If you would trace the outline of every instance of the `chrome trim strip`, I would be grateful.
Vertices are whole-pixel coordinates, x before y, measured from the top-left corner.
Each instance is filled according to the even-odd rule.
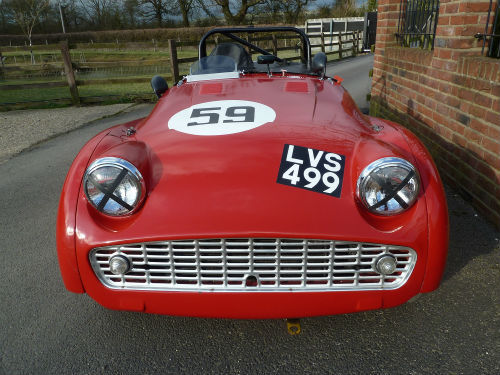
[[[186,76],[186,80],[188,83],[202,81],[211,80],[226,79],[230,79],[239,78],[240,76],[240,72],[236,71],[232,72],[212,73],[206,74],[202,74],[190,75]]]
[[[126,244],[96,248],[90,251],[89,257],[93,270],[100,281],[107,287],[113,289],[196,292],[208,291],[217,292],[262,292],[337,291],[392,290],[403,286],[409,278],[416,264],[417,252],[409,247],[329,240],[269,238],[226,238],[218,239],[178,240],[144,243]],[[131,271],[123,276],[117,276],[110,273],[108,263],[111,256],[116,254],[125,255],[133,265]],[[397,267],[395,273],[386,277],[375,272],[375,262],[382,254],[389,254],[397,258]],[[251,275],[257,276],[257,286],[246,286],[246,278]]]

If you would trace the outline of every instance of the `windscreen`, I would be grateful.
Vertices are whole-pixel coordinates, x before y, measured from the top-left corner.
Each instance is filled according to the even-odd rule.
[[[214,73],[237,72],[237,66],[236,61],[232,58],[228,56],[219,55],[210,56],[204,57],[192,64],[190,71],[190,75],[212,74]]]

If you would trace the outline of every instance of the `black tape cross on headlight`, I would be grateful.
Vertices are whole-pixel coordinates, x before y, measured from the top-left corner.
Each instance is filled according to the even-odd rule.
[[[104,196],[97,207],[98,211],[103,211],[104,208],[107,202],[111,199],[125,208],[129,211],[133,211],[133,207],[128,204],[114,194],[116,189],[129,172],[127,169],[122,169],[122,170],[113,183],[109,189],[103,186],[103,185],[96,181],[94,177],[90,174],[89,178],[93,185],[104,194]]]
[[[376,209],[384,205],[392,199],[395,199],[401,206],[404,209],[408,208],[408,205],[398,194],[408,183],[415,174],[415,173],[412,169],[402,182],[398,186],[394,187],[386,181],[382,179],[378,176],[374,174],[372,177],[375,181],[382,189],[386,195],[383,199],[370,207],[370,209]]]

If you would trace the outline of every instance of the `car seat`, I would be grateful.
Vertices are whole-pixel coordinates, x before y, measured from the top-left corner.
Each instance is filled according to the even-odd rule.
[[[224,56],[228,56],[234,59],[237,65],[237,69],[241,71],[246,70],[247,71],[253,69],[253,63],[251,58],[247,51],[240,44],[232,43],[222,43],[215,46],[215,48],[211,51],[210,56],[216,56],[220,55]]]

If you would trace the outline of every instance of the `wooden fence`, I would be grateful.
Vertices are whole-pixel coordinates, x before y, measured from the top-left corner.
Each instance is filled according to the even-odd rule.
[[[312,50],[320,50],[328,55],[337,54],[339,59],[350,56],[356,56],[360,50],[360,45],[362,38],[360,31],[351,31],[349,32],[327,33],[322,32],[309,34]],[[179,64],[191,63],[198,60],[198,56],[187,58],[177,58],[177,48],[184,46],[197,46],[199,43],[187,42],[177,42],[174,40],[169,40],[170,65],[174,84],[180,80],[179,69]],[[297,51],[300,49],[295,45],[286,46],[279,47],[279,40],[292,40],[294,37],[286,35],[279,35],[273,34],[270,36],[265,36],[256,38],[248,37],[246,41],[253,42],[268,42],[267,50],[275,55],[283,51]],[[297,54],[287,58],[288,61],[301,60],[301,55]],[[251,56],[257,52],[249,50]],[[216,44],[220,41],[216,38],[214,42]]]
[[[76,49],[70,49],[66,41],[58,45],[50,45],[32,46],[32,50],[48,54],[47,62],[41,72],[33,69],[33,77],[48,76],[56,77],[56,82],[17,83],[9,84],[5,76],[16,78],[15,71],[20,70],[19,66],[6,63],[0,51],[0,90],[20,90],[45,89],[61,87],[68,87],[71,95],[61,99],[50,99],[66,102],[70,102],[74,105],[99,102],[99,97],[89,97],[81,96],[78,88],[90,85],[105,85],[143,83],[149,80],[145,77],[134,76],[138,68],[143,69],[143,76],[147,74],[154,75],[154,67],[162,66],[160,73],[173,84],[179,81],[183,75],[188,73],[188,64],[198,61],[197,48],[198,42],[186,42],[175,40],[169,40],[165,43],[160,43],[152,40],[152,43],[96,43],[92,46],[79,44]],[[309,36],[313,53],[320,50],[339,59],[358,54],[362,37],[358,31],[332,33],[311,33]],[[291,41],[297,41],[296,36],[270,34],[256,37],[251,35],[246,38],[249,42],[254,43],[276,55],[285,52],[287,59],[291,61],[299,60],[301,55],[300,45]],[[157,58],[153,61],[138,59],[134,61],[114,61],[86,62],[85,51],[117,51],[126,55],[127,51],[138,48],[155,52],[162,50],[167,52],[163,58]],[[122,74],[118,77],[110,78],[109,76],[90,79],[79,79],[83,71],[105,69],[121,69]],[[3,52],[23,51],[27,53],[31,47],[2,47]],[[134,95],[134,99],[151,100],[152,96],[151,92]],[[213,46],[223,40],[217,38],[206,43]],[[0,107],[8,105],[15,108],[17,103],[8,103],[0,101]],[[50,54],[49,51],[58,51],[63,64],[59,63],[55,53]],[[179,53],[184,56],[189,49],[188,57],[179,57]],[[25,69],[31,69],[29,65],[25,65]],[[251,55],[257,52],[249,50]],[[152,68],[144,70],[148,65]],[[129,67],[131,72],[127,75]],[[108,100],[111,95],[104,98]],[[168,67],[168,71],[163,68]]]

